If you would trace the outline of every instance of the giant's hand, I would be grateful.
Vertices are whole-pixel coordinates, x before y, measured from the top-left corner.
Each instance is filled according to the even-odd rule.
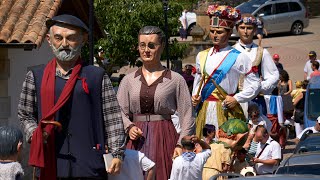
[[[201,100],[201,96],[194,95],[193,97],[192,95],[192,104],[194,107],[198,105],[199,104]]]
[[[112,161],[111,165],[107,172],[113,175],[119,174],[121,169],[122,162],[121,160],[117,158],[113,158]]]
[[[140,137],[141,137],[143,133],[141,129],[135,126],[134,126],[130,128],[129,132],[129,136],[131,140],[136,140]]]
[[[224,101],[223,102],[226,107],[231,109],[235,107],[236,106],[238,102],[237,101],[234,97],[230,96],[227,95]]]

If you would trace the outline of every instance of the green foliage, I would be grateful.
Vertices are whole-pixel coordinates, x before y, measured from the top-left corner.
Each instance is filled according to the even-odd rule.
[[[110,58],[112,64],[120,66],[126,65],[127,63],[134,64],[138,56],[137,46],[138,42],[138,32],[143,26],[150,25],[157,26],[164,30],[164,14],[163,5],[160,0],[95,0],[95,13],[107,33],[107,37],[98,41],[98,46],[102,46],[106,51],[106,57]],[[177,2],[180,0],[169,0],[168,21],[168,33],[170,37],[177,32],[180,25],[179,18],[184,7]]]
[[[185,43],[180,43],[176,40],[178,39],[175,39],[170,42],[169,47],[170,51],[169,52],[171,61],[172,60],[179,60],[177,59],[185,57],[187,48],[189,47],[189,44]],[[165,56],[165,53],[164,54]]]
[[[195,9],[198,2],[198,0],[174,0],[177,2],[181,5],[183,6],[183,8],[191,11],[191,10]]]

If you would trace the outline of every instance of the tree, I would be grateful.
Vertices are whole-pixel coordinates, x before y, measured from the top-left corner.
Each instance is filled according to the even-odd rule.
[[[162,2],[158,0],[95,0],[95,12],[107,34],[107,37],[98,41],[98,46],[102,46],[106,51],[107,57],[110,58],[111,63],[115,65],[122,66],[129,63],[134,64],[138,56],[137,45],[138,45],[137,38],[139,29],[144,26],[149,25],[157,26],[164,30],[164,16]],[[176,1],[175,1],[169,1],[168,22],[168,26],[169,36],[176,33],[180,24],[178,20],[184,7]]]

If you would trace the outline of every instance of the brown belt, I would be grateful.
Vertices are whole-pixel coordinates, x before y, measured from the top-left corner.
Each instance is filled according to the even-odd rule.
[[[154,121],[169,120],[171,120],[171,115],[148,115],[140,114],[137,114],[133,115],[133,122],[140,121],[148,121],[146,122]]]

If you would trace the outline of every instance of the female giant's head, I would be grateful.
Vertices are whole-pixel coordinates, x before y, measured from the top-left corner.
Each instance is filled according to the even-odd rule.
[[[153,63],[156,61],[160,61],[161,55],[163,51],[164,47],[165,35],[161,29],[155,26],[146,26],[142,28],[141,28],[139,32],[138,41],[138,48],[140,56],[143,61],[143,63]]]

